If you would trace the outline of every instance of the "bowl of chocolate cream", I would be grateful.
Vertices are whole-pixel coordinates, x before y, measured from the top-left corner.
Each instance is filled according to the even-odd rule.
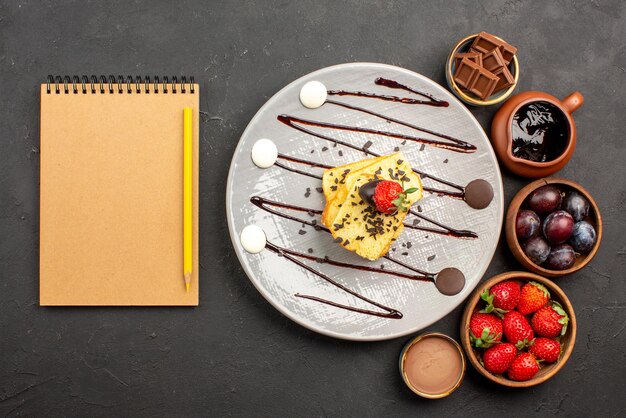
[[[490,138],[499,161],[513,173],[527,178],[537,178],[549,176],[563,168],[570,160],[576,145],[576,127],[572,114],[585,102],[582,94],[576,91],[562,100],[543,92],[529,91],[512,96],[498,111],[493,118]]]

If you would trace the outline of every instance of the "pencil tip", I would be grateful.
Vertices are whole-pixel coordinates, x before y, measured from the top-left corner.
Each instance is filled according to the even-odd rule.
[[[191,279],[191,274],[190,272],[186,272],[184,276],[186,288],[186,290],[188,293],[190,289]]]

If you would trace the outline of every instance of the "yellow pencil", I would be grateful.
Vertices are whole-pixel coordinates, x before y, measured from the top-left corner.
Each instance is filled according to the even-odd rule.
[[[192,219],[193,215],[192,202],[192,179],[193,175],[192,164],[192,126],[193,116],[191,108],[184,108],[184,177],[183,181],[184,189],[184,194],[183,198],[184,202],[184,259],[184,277],[187,293],[190,287],[192,272],[192,253],[193,249],[192,242]]]

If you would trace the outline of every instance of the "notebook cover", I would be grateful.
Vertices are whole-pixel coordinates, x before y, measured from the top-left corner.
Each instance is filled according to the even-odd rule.
[[[198,305],[198,190],[199,86],[195,85],[195,92],[162,93],[127,92],[91,90],[48,93],[46,84],[41,84],[40,254],[40,305]],[[186,293],[183,272],[183,107],[193,107],[193,274],[190,291]]]

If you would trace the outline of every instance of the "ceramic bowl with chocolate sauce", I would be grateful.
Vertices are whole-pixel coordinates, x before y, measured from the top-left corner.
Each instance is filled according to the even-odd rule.
[[[513,173],[524,177],[533,178],[546,177],[562,169],[572,157],[576,144],[576,126],[572,114],[583,104],[584,99],[580,92],[573,92],[562,100],[543,92],[529,91],[512,96],[495,114],[491,128],[491,141],[499,161]]]
[[[494,92],[487,97],[480,97],[472,91],[475,87],[476,92],[481,92],[480,86],[463,85],[455,80],[455,75],[462,60],[457,59],[457,54],[466,54],[471,51],[473,45],[476,39],[482,35],[489,37],[505,44],[507,43],[499,37],[482,32],[470,35],[460,40],[452,49],[447,59],[445,71],[447,83],[452,92],[462,101],[467,104],[475,106],[487,106],[499,103],[505,100],[512,94],[516,87],[519,79],[519,63],[516,55],[513,53],[508,63],[504,62],[499,64],[506,68],[507,78],[506,87],[502,89],[496,88]],[[500,57],[495,60],[503,59]]]
[[[593,259],[599,248],[603,232],[602,218],[597,203],[586,189],[574,181],[558,178],[545,178],[530,183],[518,192],[509,205],[505,221],[505,230],[508,246],[517,260],[527,269],[541,275],[551,277],[559,277],[571,274],[583,268]],[[571,258],[570,260],[564,259],[563,269],[551,268],[556,264],[550,259],[543,259],[547,250],[551,251],[547,257],[552,257],[552,251],[562,251],[561,257]],[[558,238],[551,242],[546,234],[561,233],[554,228],[566,229],[562,244]],[[536,223],[530,229],[538,228],[522,237],[519,232],[525,223]],[[544,205],[547,209],[543,211],[532,206]],[[543,252],[542,247],[547,245],[551,247]],[[551,229],[550,223],[554,223],[555,227]],[[537,218],[533,221],[535,211]],[[572,230],[568,235],[570,224]],[[537,242],[529,242],[530,238]],[[529,219],[520,219],[525,216]]]
[[[489,279],[479,285],[469,297],[461,320],[461,344],[469,361],[478,372],[491,381],[506,387],[517,388],[531,387],[542,383],[551,378],[561,370],[569,358],[573,350],[576,338],[577,324],[573,308],[565,293],[553,282],[541,276],[529,272],[515,271],[500,274]],[[476,348],[472,343],[470,335],[470,320],[474,312],[483,308],[485,304],[481,296],[486,289],[490,289],[497,284],[506,281],[517,281],[523,284],[533,281],[545,287],[549,292],[551,302],[558,302],[569,319],[564,334],[556,338],[560,345],[560,352],[555,362],[549,363],[545,361],[539,362],[539,369],[531,379],[522,381],[513,380],[509,378],[508,373],[494,374],[488,371],[485,367],[483,357],[485,350]],[[529,314],[526,318],[531,318],[533,314]]]

